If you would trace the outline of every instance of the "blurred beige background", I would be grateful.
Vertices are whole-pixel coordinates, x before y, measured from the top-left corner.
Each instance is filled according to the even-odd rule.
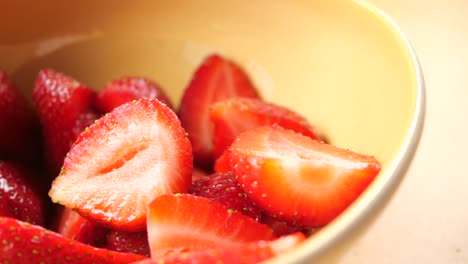
[[[425,75],[427,94],[427,103],[426,120],[423,136],[417,155],[405,179],[388,207],[366,234],[355,245],[342,260],[343,264],[392,263],[426,263],[448,264],[468,263],[468,37],[468,1],[460,0],[437,1],[433,0],[369,0],[392,17],[403,30],[412,43],[420,59]]]

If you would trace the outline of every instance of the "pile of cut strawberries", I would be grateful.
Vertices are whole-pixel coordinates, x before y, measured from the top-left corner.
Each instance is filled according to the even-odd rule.
[[[294,249],[313,233],[333,220],[363,192],[380,171],[380,164],[374,157],[360,154],[328,144],[314,126],[304,117],[292,110],[263,99],[245,72],[232,61],[215,54],[207,57],[195,71],[176,109],[165,92],[156,82],[140,77],[128,77],[112,80],[103,89],[94,90],[64,73],[49,69],[38,71],[32,96],[33,107],[4,72],[0,72],[0,263],[256,263]]]

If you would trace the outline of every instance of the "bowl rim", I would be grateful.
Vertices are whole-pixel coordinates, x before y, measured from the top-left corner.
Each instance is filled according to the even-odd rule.
[[[385,172],[386,181],[381,181],[375,186],[367,190],[347,209],[345,213],[336,219],[328,226],[314,235],[314,238],[306,240],[303,244],[290,252],[286,253],[268,261],[268,263],[309,263],[312,261],[317,261],[333,248],[344,244],[346,239],[364,231],[383,210],[387,204],[404,177],[416,153],[422,135],[425,120],[426,104],[426,95],[423,71],[417,55],[409,40],[395,21],[386,13],[374,5],[362,0],[351,0],[364,9],[381,17],[383,23],[387,23],[397,34],[401,39],[403,47],[409,53],[411,65],[415,72],[416,84],[416,94],[415,107],[408,132],[402,144],[393,161],[389,164],[388,168]]]

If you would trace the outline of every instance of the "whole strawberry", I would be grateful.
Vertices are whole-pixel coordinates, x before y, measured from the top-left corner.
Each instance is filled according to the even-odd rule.
[[[41,141],[39,121],[32,108],[29,104],[26,99],[17,88],[4,71],[0,70],[0,155],[0,159],[5,160],[15,160],[37,167],[42,163],[41,152]]]
[[[231,171],[226,173],[215,173],[207,177],[201,178],[193,183],[191,190],[192,194],[210,199],[211,200],[217,201],[223,204],[230,209],[237,211],[251,217],[256,220],[259,221],[261,217],[261,210],[249,199],[247,195],[238,183],[235,175]]]
[[[38,185],[33,182],[38,179],[27,169],[17,164],[9,162],[0,161],[0,203],[2,204],[0,207],[0,215],[13,217],[17,219],[35,224],[42,225],[44,224],[44,201],[38,189]]]
[[[156,98],[171,108],[173,108],[172,104],[162,88],[157,84],[149,79],[138,77],[127,77],[114,80],[107,84],[99,94],[96,101],[96,108],[103,114],[108,113],[118,106],[123,105],[121,104],[142,98]]]
[[[41,121],[46,151],[46,156],[50,172],[53,176],[57,175],[63,163],[64,158],[69,149],[80,133],[88,126],[93,123],[98,116],[93,107],[93,103],[96,96],[95,92],[72,78],[62,73],[50,69],[46,69],[39,72],[35,82],[35,87],[33,93],[33,100]]]

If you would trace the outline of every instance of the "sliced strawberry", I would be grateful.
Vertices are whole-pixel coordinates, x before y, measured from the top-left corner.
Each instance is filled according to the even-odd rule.
[[[34,224],[43,225],[45,220],[45,207],[43,197],[37,187],[38,187],[32,179],[36,177],[31,176],[32,172],[20,165],[15,163],[0,161],[0,200],[5,208],[1,210],[0,215],[13,217],[20,220],[29,222]]]
[[[167,96],[160,86],[151,80],[139,77],[126,77],[124,78],[116,79],[107,84],[99,94],[96,101],[96,108],[103,114],[108,113],[118,106],[123,105],[121,104],[142,98],[155,98],[166,104],[168,106],[173,109],[172,104]]]
[[[278,126],[261,127],[242,133],[230,148],[231,154],[231,167],[245,191],[256,204],[275,218],[284,220],[293,225],[301,225],[306,228],[324,225],[331,221],[359,196],[373,180],[380,170],[380,164],[374,157],[362,155],[326,144]]]
[[[35,87],[33,93],[33,100],[39,115],[42,127],[49,169],[52,175],[56,176],[60,170],[65,156],[81,131],[91,124],[98,116],[92,106],[96,96],[95,92],[72,78],[62,73],[47,69],[39,72],[35,82]]]
[[[237,181],[237,177],[230,172],[225,173],[216,173],[212,174],[207,177],[194,182],[191,188],[191,193],[195,195],[204,197],[214,201],[217,201],[229,208],[251,217],[257,221],[261,220],[261,211],[247,196],[247,195],[239,185]]]
[[[146,230],[137,232],[130,232],[111,230],[107,237],[106,248],[114,251],[130,253],[137,254],[149,257],[150,254],[147,231]]]
[[[204,60],[194,74],[193,78],[184,93],[180,104],[179,115],[183,126],[187,131],[193,146],[194,156],[196,164],[206,169],[211,168],[214,161],[213,154],[213,127],[209,119],[209,107],[212,103],[230,98],[236,96],[251,97],[258,98],[257,92],[244,71],[233,62],[225,59],[218,55],[211,55]]]
[[[215,103],[210,108],[210,118],[214,125],[214,138],[213,140],[215,157],[219,157],[234,141],[237,136],[242,132],[259,126],[277,124],[281,126],[310,137],[314,139],[318,139],[318,134],[303,116],[284,107],[274,104],[265,102],[259,99],[253,98],[248,98],[236,97]]]
[[[76,212],[69,208],[63,207],[59,207],[58,213],[57,222],[53,228],[53,230],[65,237],[70,238],[79,242],[90,245],[100,247],[104,246],[108,230],[101,226],[83,217]]]
[[[214,171],[217,172],[229,172],[231,171],[230,162],[229,157],[230,159],[230,154],[229,149],[226,149],[221,156],[218,157],[215,162],[214,167]]]
[[[165,255],[171,252],[176,252],[224,247],[241,244],[245,242],[257,240],[270,240],[274,238],[273,234],[267,226],[255,221],[251,218],[228,208],[218,202],[209,200],[209,199],[188,194],[180,194],[174,195],[166,194],[158,197],[152,202],[149,209],[147,226],[151,255],[153,258],[158,256]]]
[[[0,217],[0,236],[2,240],[0,244],[0,262],[3,263],[95,263],[128,263],[143,259],[143,256],[132,254],[115,252],[109,250],[96,248],[91,246],[80,243],[38,226],[10,218]]]
[[[4,71],[0,70],[0,155],[0,159],[5,160],[15,160],[34,167],[38,167],[42,163],[41,152],[41,147],[40,126],[38,117],[34,113],[33,109],[29,104],[26,99],[8,77]]]
[[[261,240],[238,245],[231,246],[224,248],[208,249],[189,252],[177,253],[159,258],[148,259],[133,263],[135,264],[157,264],[161,263],[168,264],[206,264],[210,263],[239,264],[247,264],[258,263],[289,251],[292,250],[301,244],[306,238],[302,233],[297,233],[286,236],[270,241]]]
[[[53,201],[77,210],[80,214],[112,229],[127,231],[139,231],[145,229],[146,213],[149,203],[156,197],[165,193],[186,192],[191,184],[192,162],[192,155],[190,143],[174,112],[159,100],[143,98],[120,106],[101,118],[81,134],[71,149],[65,160],[63,169],[58,177],[53,182],[49,195]]]

